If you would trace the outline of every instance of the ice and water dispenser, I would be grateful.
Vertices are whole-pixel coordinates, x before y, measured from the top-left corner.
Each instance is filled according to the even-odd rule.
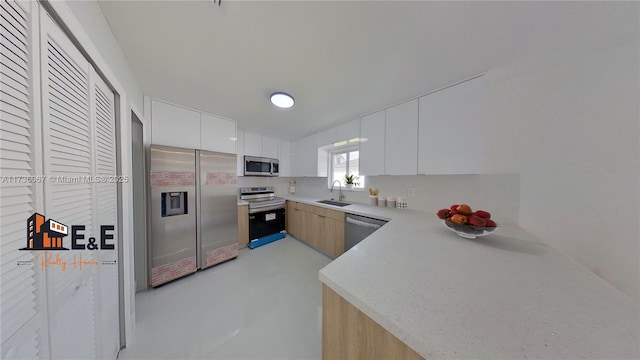
[[[161,201],[162,217],[166,217],[171,216],[188,214],[188,192],[161,192]]]

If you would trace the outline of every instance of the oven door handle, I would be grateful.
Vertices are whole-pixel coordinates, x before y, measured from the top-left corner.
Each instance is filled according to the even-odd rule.
[[[268,206],[249,209],[249,214],[252,214],[264,212],[272,210],[283,209],[285,209],[285,205],[283,204],[278,204],[276,205]]]

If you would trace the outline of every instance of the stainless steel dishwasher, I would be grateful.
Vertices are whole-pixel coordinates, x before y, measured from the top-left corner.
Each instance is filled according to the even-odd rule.
[[[370,235],[388,222],[387,221],[363,216],[346,213],[345,216],[345,252]]]

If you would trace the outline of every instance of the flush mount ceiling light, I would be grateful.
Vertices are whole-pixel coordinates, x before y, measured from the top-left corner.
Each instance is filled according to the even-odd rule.
[[[282,92],[276,92],[271,95],[271,102],[276,106],[282,108],[291,108],[294,104],[295,103],[294,98],[290,95],[286,93]]]

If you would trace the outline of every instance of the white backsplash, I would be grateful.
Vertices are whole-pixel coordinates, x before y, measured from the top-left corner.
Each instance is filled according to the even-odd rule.
[[[407,197],[408,209],[414,209],[434,213],[439,209],[447,207],[455,203],[466,203],[475,209],[483,209],[491,212],[494,219],[498,222],[517,223],[518,217],[520,186],[519,176],[514,174],[495,174],[491,175],[428,175],[406,176],[374,176],[366,177],[365,191],[344,191],[345,201],[369,204],[369,196],[366,188],[375,187],[380,190],[380,196]],[[275,186],[277,194],[289,194],[289,180],[296,180],[296,195],[314,197],[322,199],[338,198],[337,187],[333,194],[329,192],[327,178],[247,177],[238,177],[239,186]],[[407,196],[409,188],[415,188],[415,196],[411,197]]]

